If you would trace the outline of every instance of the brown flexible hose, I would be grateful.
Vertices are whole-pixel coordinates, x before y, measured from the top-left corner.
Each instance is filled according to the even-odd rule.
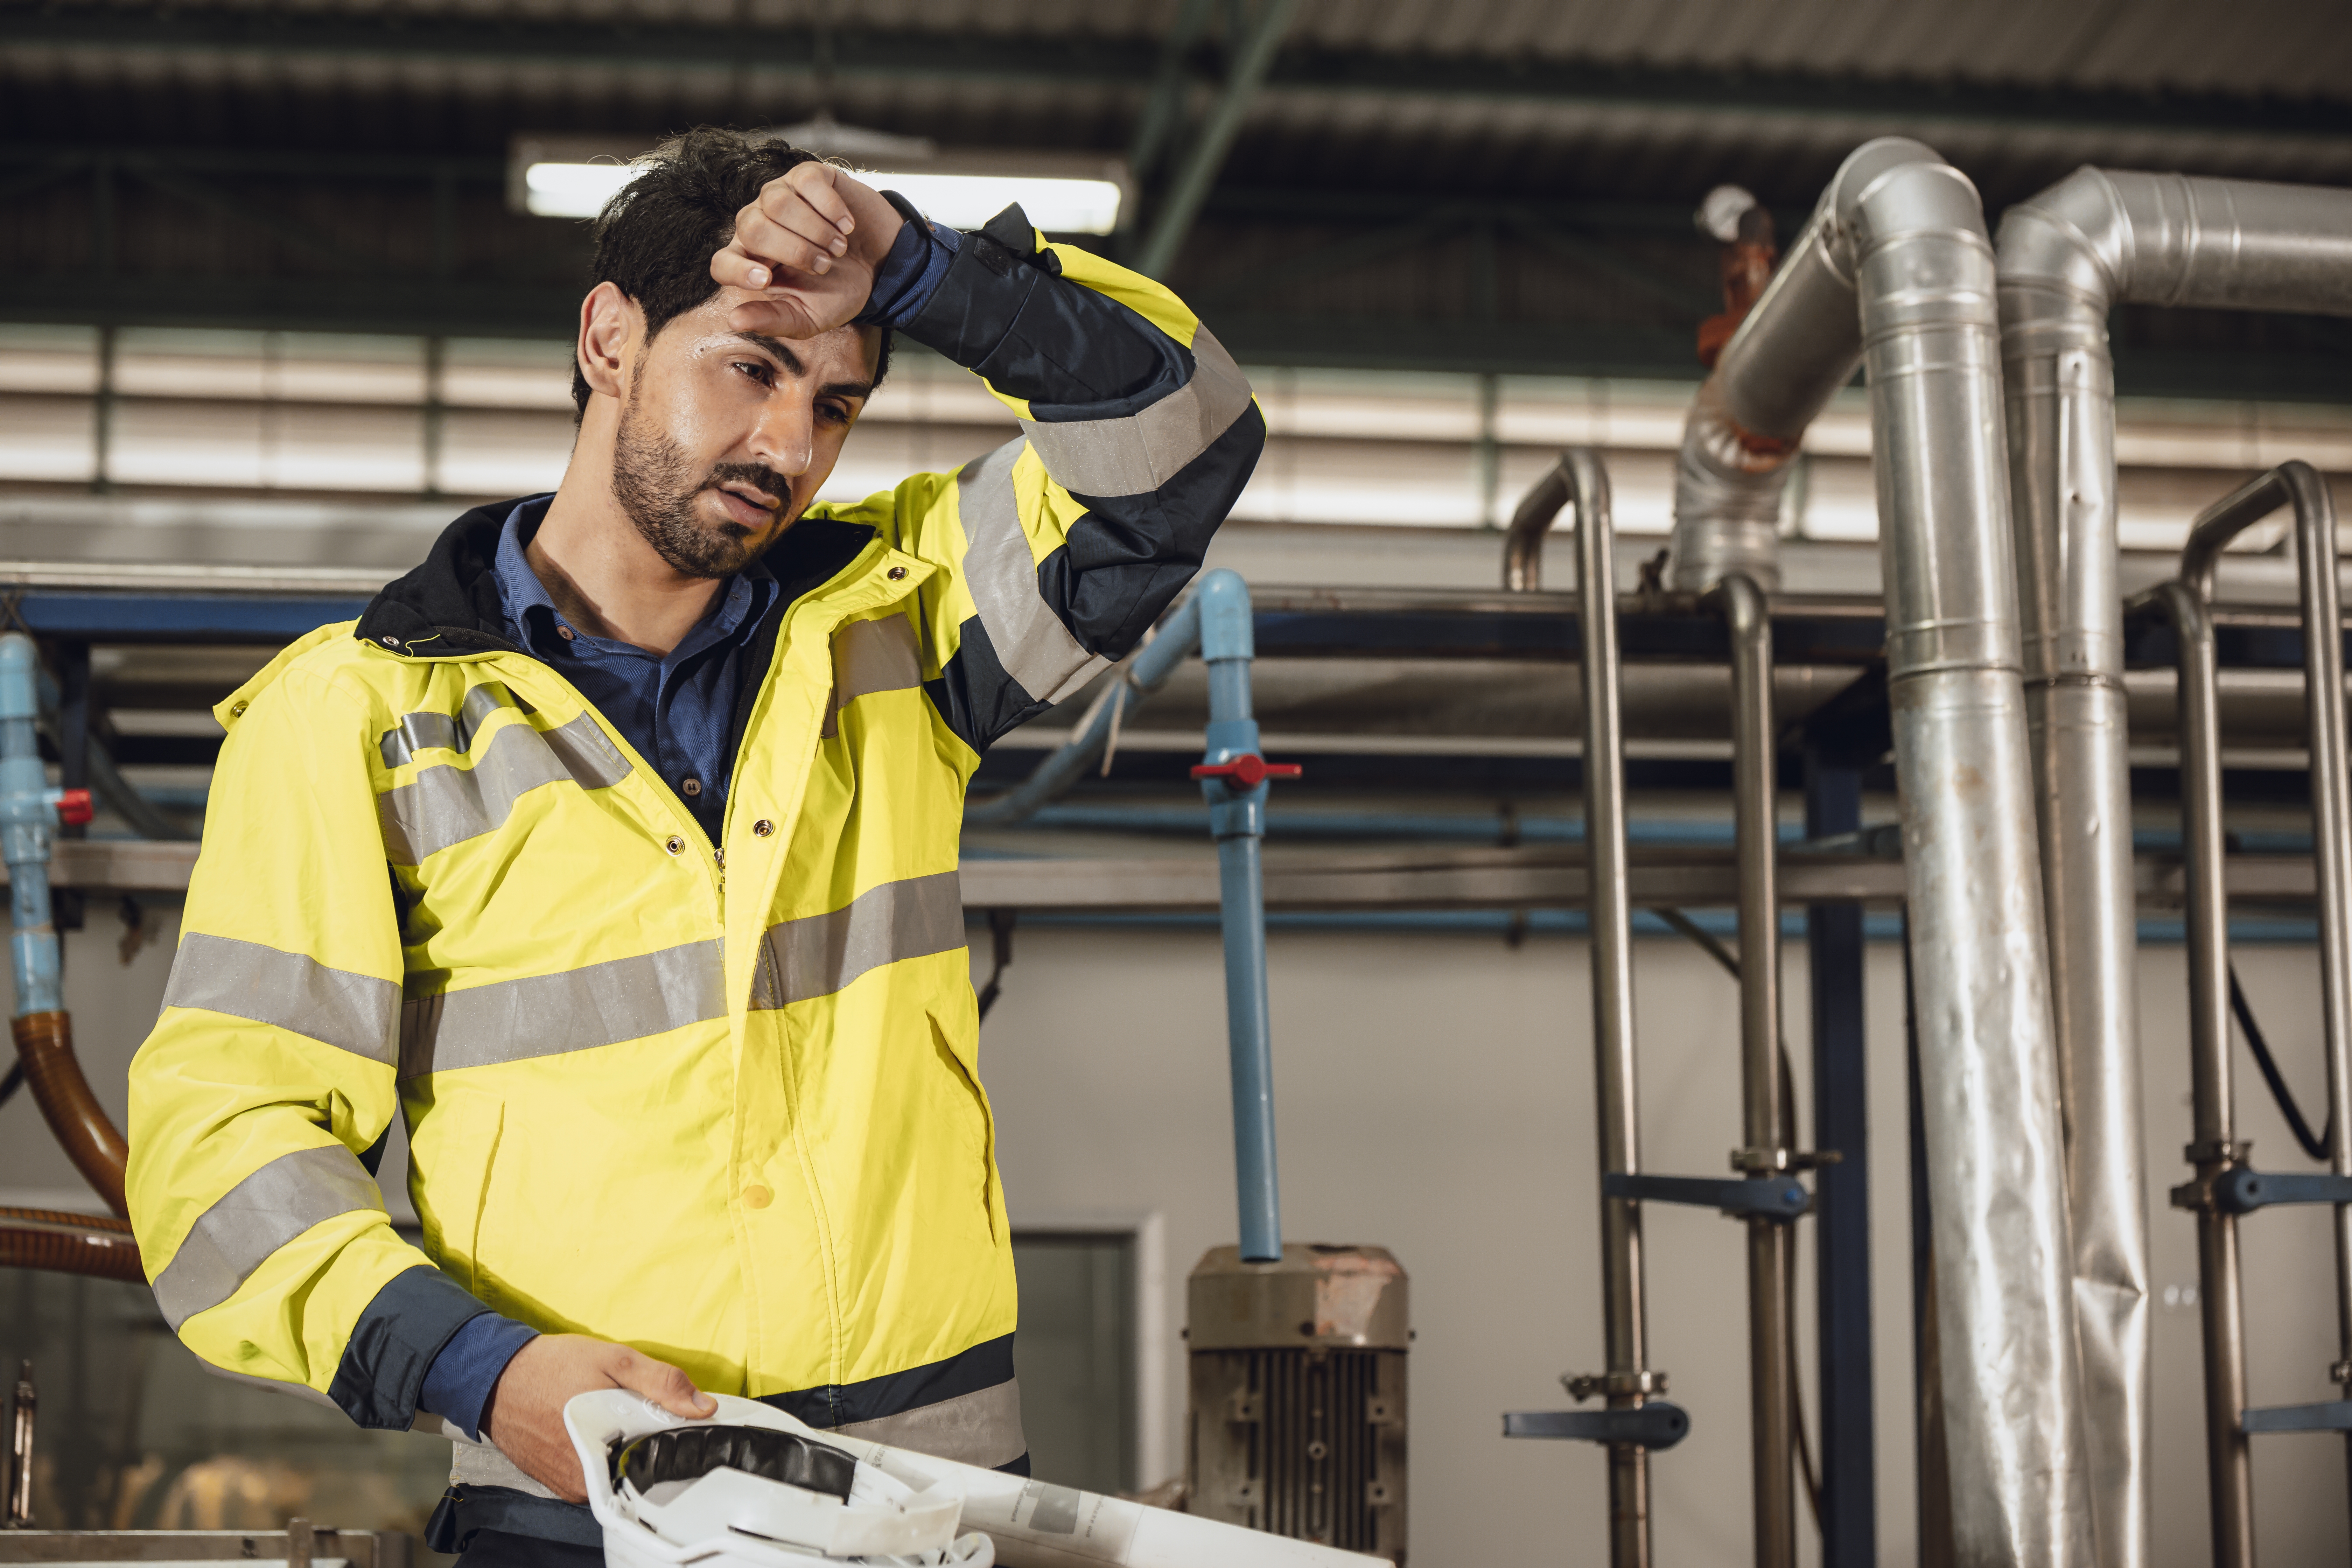
[[[126,1216],[125,1183],[127,1143],[99,1102],[74,1055],[69,1013],[58,1010],[30,1014],[12,1019],[12,1032],[26,1083],[55,1136],[79,1171],[116,1215]]]
[[[25,1268],[79,1274],[143,1285],[146,1279],[138,1247],[127,1220],[36,1209],[0,1207],[0,1267]]]

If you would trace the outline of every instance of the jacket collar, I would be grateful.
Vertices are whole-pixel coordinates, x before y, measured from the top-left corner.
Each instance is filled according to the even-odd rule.
[[[478,653],[524,653],[506,637],[504,611],[495,567],[500,531],[520,500],[507,500],[475,508],[455,520],[438,537],[423,563],[380,591],[358,621],[354,634],[362,641],[403,657],[445,657]],[[779,603],[786,606],[824,584],[849,564],[875,536],[875,528],[819,517],[803,517],[763,558],[782,588]]]

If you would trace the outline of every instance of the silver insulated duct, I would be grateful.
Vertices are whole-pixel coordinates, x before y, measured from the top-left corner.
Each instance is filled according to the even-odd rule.
[[[2352,192],[2085,168],[2005,215],[1999,239],[1998,275],[2028,710],[2034,754],[2053,971],[2064,977],[2055,1016],[2066,1077],[2075,1282],[2101,1556],[2107,1568],[2145,1568],[2149,1549],[2148,1264],[2134,962],[2136,933],[2122,647],[2113,374],[2105,320],[2116,302],[2352,314]]]
[[[1699,588],[1737,564],[1766,581],[1780,468],[1809,424],[1863,362],[1870,388],[1887,616],[1888,679],[1904,820],[1909,925],[1929,1171],[1943,1407],[1957,1563],[2086,1568],[2095,1560],[2073,1299],[2074,1266],[2011,536],[1992,251],[1975,188],[1926,145],[1884,138],[1850,155],[1700,395],[1678,472],[1675,585]]]

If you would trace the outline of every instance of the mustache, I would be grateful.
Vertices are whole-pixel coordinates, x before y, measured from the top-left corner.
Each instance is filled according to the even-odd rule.
[[[714,489],[729,484],[746,485],[756,489],[777,500],[780,518],[789,515],[793,504],[793,491],[792,480],[766,465],[755,463],[721,463],[710,469],[700,489]]]

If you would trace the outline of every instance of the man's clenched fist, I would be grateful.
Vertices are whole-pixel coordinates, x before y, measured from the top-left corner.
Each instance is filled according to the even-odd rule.
[[[738,213],[732,242],[714,255],[709,272],[716,282],[745,290],[753,297],[738,304],[730,316],[730,329],[803,342],[849,323],[866,305],[877,272],[905,223],[898,211],[875,191],[844,170],[821,161],[798,164],[762,187],[759,197]]]
[[[716,1412],[716,1402],[698,1390],[684,1372],[624,1346],[582,1335],[541,1335],[527,1343],[509,1363],[494,1388],[483,1424],[483,1435],[520,1468],[569,1502],[586,1501],[583,1473],[562,1416],[565,1404],[578,1394],[618,1386],[638,1393],[672,1414],[686,1418],[706,1417]]]

